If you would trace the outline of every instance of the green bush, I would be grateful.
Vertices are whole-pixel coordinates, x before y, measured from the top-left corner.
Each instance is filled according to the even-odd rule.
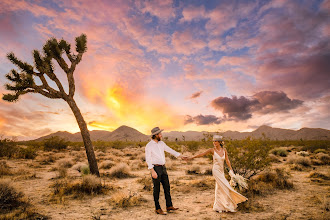
[[[262,171],[270,165],[271,160],[268,156],[270,149],[272,148],[270,140],[259,139],[255,139],[247,138],[243,140],[229,140],[225,142],[225,148],[227,149],[232,168],[234,169],[235,173],[238,173],[244,177],[248,179],[254,176]]]
[[[8,139],[0,139],[0,157],[6,157],[10,158],[14,156],[18,148],[16,143],[15,142]]]
[[[90,169],[88,165],[84,165],[80,167],[80,171],[82,175],[89,175],[90,173]]]
[[[60,136],[53,136],[45,140],[44,143],[44,149],[48,151],[55,150],[62,150],[67,148],[69,142],[64,139],[59,137]]]
[[[18,146],[17,143],[11,140],[7,139],[0,139],[0,157],[16,158],[29,159],[34,159],[36,156],[36,148],[32,146],[22,147]]]
[[[37,155],[37,154],[35,149],[31,147],[26,147],[28,148],[19,148],[16,153],[16,158],[29,159],[34,159]]]
[[[196,152],[198,150],[199,146],[199,142],[195,141],[187,141],[186,144],[188,148],[188,151],[192,152]]]

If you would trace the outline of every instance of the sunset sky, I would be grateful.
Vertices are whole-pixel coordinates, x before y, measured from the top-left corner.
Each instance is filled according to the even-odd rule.
[[[123,124],[132,127],[148,135],[153,127],[158,126],[168,131],[174,130],[181,131],[193,130],[198,131],[251,131],[262,125],[290,129],[299,129],[305,127],[330,129],[330,0],[272,0],[247,1],[221,0],[161,0],[157,1],[105,0],[0,0],[0,94],[7,93],[3,85],[9,81],[4,77],[14,66],[6,57],[6,53],[13,52],[22,60],[33,63],[32,50],[36,49],[41,50],[44,43],[50,38],[65,39],[74,45],[74,38],[83,33],[87,34],[88,48],[74,74],[76,82],[76,90],[75,99],[87,123],[90,130],[105,130],[112,131]],[[39,94],[28,94],[23,96],[15,104],[0,100],[0,136],[9,137],[16,137],[20,140],[32,139],[58,131],[78,132],[79,128],[67,103],[59,99],[49,99]],[[56,65],[56,72],[67,89],[66,75]]]

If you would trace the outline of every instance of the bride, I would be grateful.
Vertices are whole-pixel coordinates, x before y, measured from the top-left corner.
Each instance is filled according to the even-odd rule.
[[[213,165],[212,172],[214,177],[216,181],[215,192],[215,199],[213,207],[213,210],[220,212],[236,212],[237,204],[243,202],[247,200],[247,198],[237,192],[232,188],[227,180],[224,175],[224,160],[227,164],[230,169],[229,174],[233,178],[235,175],[232,169],[228,156],[227,151],[224,147],[224,142],[221,136],[217,135],[213,135],[213,142],[214,148],[211,148],[204,152],[194,156],[186,159],[189,160],[209,154],[213,154]]]

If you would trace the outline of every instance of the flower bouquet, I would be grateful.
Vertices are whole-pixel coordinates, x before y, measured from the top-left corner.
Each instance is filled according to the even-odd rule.
[[[244,188],[244,189],[248,189],[247,179],[242,176],[238,174],[235,174],[231,176],[230,185],[235,188],[238,187],[240,191]]]

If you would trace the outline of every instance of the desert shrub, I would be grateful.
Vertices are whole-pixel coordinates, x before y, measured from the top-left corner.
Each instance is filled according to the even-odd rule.
[[[300,156],[298,157],[294,157],[290,158],[287,162],[290,164],[294,164],[303,166],[304,167],[309,167],[311,166],[311,162],[310,158]]]
[[[319,179],[326,180],[330,180],[330,176],[327,175],[322,173],[315,172],[311,172],[309,175],[310,178]]]
[[[115,206],[117,207],[124,208],[128,207],[137,206],[141,205],[141,204],[146,202],[147,200],[140,196],[135,193],[134,194],[122,192],[117,192],[112,196],[110,200],[110,204]]]
[[[0,139],[0,157],[16,158],[29,159],[34,159],[36,156],[36,150],[34,147],[30,146],[28,146],[24,148],[17,145],[17,143],[11,140],[7,139]]]
[[[11,175],[12,173],[11,169],[6,162],[7,161],[0,161],[0,176],[7,175]]]
[[[281,148],[276,148],[272,150],[271,149],[271,153],[274,155],[277,155],[282,157],[286,157],[288,154],[288,153],[285,149]]]
[[[145,176],[141,178],[136,181],[141,184],[142,184],[143,188],[143,190],[150,191],[151,191],[153,186],[152,181],[152,180],[151,176]]]
[[[186,169],[186,174],[191,174],[189,175],[194,174],[200,174],[200,167],[196,165],[191,167],[187,170]]]
[[[297,155],[306,157],[307,156],[310,154],[306,151],[300,151],[295,153],[297,154]]]
[[[128,165],[125,163],[121,163],[115,166],[110,169],[109,174],[112,177],[121,178],[125,178],[133,176],[130,173],[130,169]]]
[[[187,141],[186,143],[188,150],[188,151],[192,152],[196,152],[198,150],[199,146],[199,142],[195,141]]]
[[[80,171],[82,175],[89,175],[90,173],[90,169],[88,165],[84,165],[80,167]]]
[[[201,180],[192,180],[190,183],[190,185],[199,189],[202,190],[214,189],[215,185],[215,183],[214,179],[208,178],[204,178]]]
[[[82,183],[80,187],[80,191],[84,192],[89,194],[96,193],[100,192],[102,188],[101,179],[98,177],[94,175],[89,174],[84,176],[83,177]]]
[[[73,166],[73,164],[72,160],[66,159],[62,159],[57,161],[57,165],[58,167],[69,168]]]
[[[274,163],[278,163],[282,161],[276,156],[277,155],[272,154],[270,154],[269,157],[271,162]]]
[[[235,172],[239,174],[248,179],[249,179],[262,171],[270,165],[271,160],[268,156],[269,152],[272,147],[270,141],[262,139],[254,139],[248,138],[243,140],[232,140],[226,141],[225,146],[228,152],[231,164]]]
[[[203,175],[212,175],[212,169],[206,169],[203,173]]]
[[[98,177],[94,175],[86,175],[84,176],[83,176],[82,180],[76,181],[69,180],[65,178],[66,179],[60,179],[56,181],[51,185],[52,191],[53,189],[52,194],[51,196],[53,201],[56,200],[61,203],[62,202],[63,202],[66,196],[73,196],[73,198],[80,198],[86,195],[102,194],[106,193],[109,189],[109,187],[107,186],[103,186],[101,183],[101,179]]]
[[[15,153],[17,149],[17,144],[13,141],[9,139],[0,139],[0,157],[7,157],[11,158]]]
[[[107,160],[100,163],[100,168],[103,169],[109,169],[115,165],[115,163],[114,162],[110,160]]]
[[[111,147],[117,149],[123,149],[129,146],[131,146],[135,144],[132,142],[114,141],[111,143]]]
[[[282,169],[275,169],[275,171],[271,171],[265,172],[261,174],[257,177],[257,181],[262,181],[262,182],[271,184],[274,188],[281,189],[289,189],[293,188],[293,184],[292,181],[289,180],[289,175]]]
[[[15,158],[28,159],[33,159],[37,156],[36,149],[35,149],[32,147],[23,148],[19,147],[17,150],[15,157]]]
[[[182,148],[181,145],[175,142],[167,142],[166,144],[171,148],[176,151],[179,152],[181,152]]]
[[[145,153],[142,153],[138,155],[137,158],[143,162],[145,162]]]
[[[315,154],[320,153],[326,153],[326,150],[324,149],[318,149],[314,151]]]
[[[59,167],[57,168],[58,178],[64,178],[68,176],[68,169],[65,167]]]
[[[302,149],[302,150],[306,151],[313,152],[316,150],[321,149],[328,149],[330,145],[330,141],[328,140],[315,140],[303,141],[303,140],[296,146],[303,146]]]
[[[62,138],[58,136],[53,136],[44,140],[44,149],[48,151],[55,150],[62,150],[67,148],[69,143],[69,142]]]
[[[48,165],[55,162],[57,158],[53,155],[51,153],[50,155],[38,156],[38,159],[37,159],[40,163],[42,165]]]
[[[9,180],[6,180],[0,179],[0,213],[8,212],[9,211],[17,208],[21,206],[26,204],[26,202],[24,200],[24,194],[21,192],[19,192],[14,188]]]
[[[321,163],[328,165],[326,164],[330,164],[330,156],[327,154],[321,152],[316,155],[319,160],[323,162]]]
[[[237,209],[241,212],[251,213],[252,212],[260,212],[264,211],[264,208],[262,204],[258,202],[253,199],[249,198],[248,200],[242,203],[240,203],[239,202],[238,207]]]
[[[90,174],[89,166],[87,164],[83,163],[78,163],[76,164],[71,168],[78,171],[79,173],[80,171],[82,175],[85,175]]]

